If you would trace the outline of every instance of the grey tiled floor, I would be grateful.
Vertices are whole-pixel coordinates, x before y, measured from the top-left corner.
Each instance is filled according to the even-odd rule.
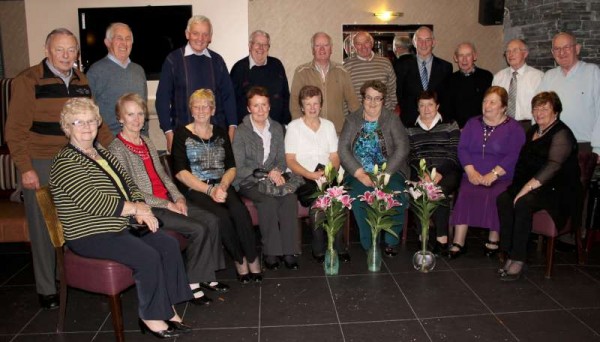
[[[187,323],[194,327],[193,333],[177,339],[177,341],[486,341],[600,341],[600,245],[596,246],[586,266],[576,265],[574,253],[557,253],[554,276],[550,281],[543,277],[543,256],[532,251],[530,268],[524,279],[513,283],[500,283],[495,272],[498,260],[485,257],[481,251],[482,235],[476,231],[469,234],[469,253],[456,260],[439,259],[436,269],[431,274],[421,274],[413,270],[409,260],[417,247],[414,235],[409,234],[409,241],[396,258],[384,260],[382,271],[374,274],[367,271],[365,254],[356,242],[351,248],[352,262],[341,265],[340,276],[324,277],[321,267],[312,260],[309,246],[305,244],[298,271],[283,269],[274,272],[266,271],[263,285],[241,285],[236,281],[231,267],[219,273],[219,278],[231,286],[231,292],[218,296],[210,293],[215,302],[205,308],[183,303],[177,307]],[[38,307],[28,247],[20,244],[0,244],[0,341],[114,341],[107,299],[101,296],[70,289],[65,334],[56,334],[57,311],[43,311]],[[126,341],[154,340],[137,330],[135,289],[130,289],[122,295]]]

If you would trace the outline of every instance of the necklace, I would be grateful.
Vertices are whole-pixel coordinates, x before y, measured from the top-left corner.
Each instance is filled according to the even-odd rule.
[[[556,118],[553,122],[544,129],[539,128],[539,125],[536,132],[538,136],[538,138],[541,137],[547,133],[557,122]]]
[[[211,154],[210,143],[210,139],[212,136],[212,127],[210,124],[208,127],[208,134],[204,136],[208,136],[207,142],[203,141],[206,140],[201,136],[200,131],[195,125],[193,126],[194,132],[194,133],[199,139],[203,146],[206,153],[207,159],[207,163],[206,167],[207,169],[211,168],[212,152]]]
[[[485,150],[488,139],[490,138],[495,129],[496,128],[502,125],[507,122],[510,119],[507,117],[501,122],[497,125],[493,126],[486,124],[482,116],[481,121],[483,128],[483,135],[482,154],[482,158],[485,158]]]
[[[97,159],[95,158],[99,156],[98,152],[93,146],[88,149],[83,149],[78,146],[74,144],[72,144],[75,148],[75,149],[89,157],[93,159]],[[86,151],[88,150],[91,149],[91,151],[90,152]]]

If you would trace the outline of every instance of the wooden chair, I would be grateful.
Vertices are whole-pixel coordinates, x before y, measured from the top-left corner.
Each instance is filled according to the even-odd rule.
[[[581,226],[573,227],[570,218],[563,227],[557,227],[549,213],[545,210],[537,211],[533,216],[532,232],[541,235],[538,244],[541,248],[541,236],[546,237],[546,265],[545,278],[551,278],[554,259],[554,245],[556,237],[570,233],[574,233],[576,239],[578,258],[579,263],[583,263],[583,251],[581,237]],[[594,169],[596,165],[597,155],[591,152],[580,152],[578,155],[578,160],[581,172],[580,176],[580,180],[583,186],[584,198],[587,196],[587,192]]]
[[[59,318],[56,332],[62,333],[66,314],[67,294],[67,286],[105,295],[109,297],[113,327],[115,335],[117,341],[124,341],[121,299],[120,294],[135,283],[133,278],[131,269],[119,263],[108,260],[86,258],[73,253],[64,246],[63,228],[58,218],[51,194],[47,186],[43,186],[35,193],[41,210],[44,217],[51,240],[55,248],[60,285],[59,297],[60,301]]]

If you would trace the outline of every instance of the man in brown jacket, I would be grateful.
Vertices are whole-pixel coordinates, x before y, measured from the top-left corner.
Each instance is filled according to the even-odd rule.
[[[45,45],[45,58],[41,63],[23,71],[12,81],[12,93],[6,125],[6,139],[12,158],[17,166],[22,184],[31,246],[36,286],[41,306],[46,309],[57,308],[59,303],[56,293],[55,259],[54,250],[35,196],[35,191],[47,183],[52,159],[68,141],[59,125],[60,113],[64,104],[70,97],[91,97],[91,92],[87,80],[84,75],[73,67],[79,52],[79,45],[73,33],[63,28],[58,28],[48,34]],[[105,125],[101,125],[99,132],[99,139],[103,146],[108,146],[113,137]]]

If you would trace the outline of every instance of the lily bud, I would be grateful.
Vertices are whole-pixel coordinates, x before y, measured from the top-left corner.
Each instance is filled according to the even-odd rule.
[[[436,168],[434,167],[431,172],[431,176],[430,177],[432,182],[434,181],[437,173]]]
[[[383,185],[386,186],[388,185],[391,175],[389,173],[385,173],[384,176]]]
[[[373,169],[373,174],[376,175],[379,173],[378,165],[376,163]]]

